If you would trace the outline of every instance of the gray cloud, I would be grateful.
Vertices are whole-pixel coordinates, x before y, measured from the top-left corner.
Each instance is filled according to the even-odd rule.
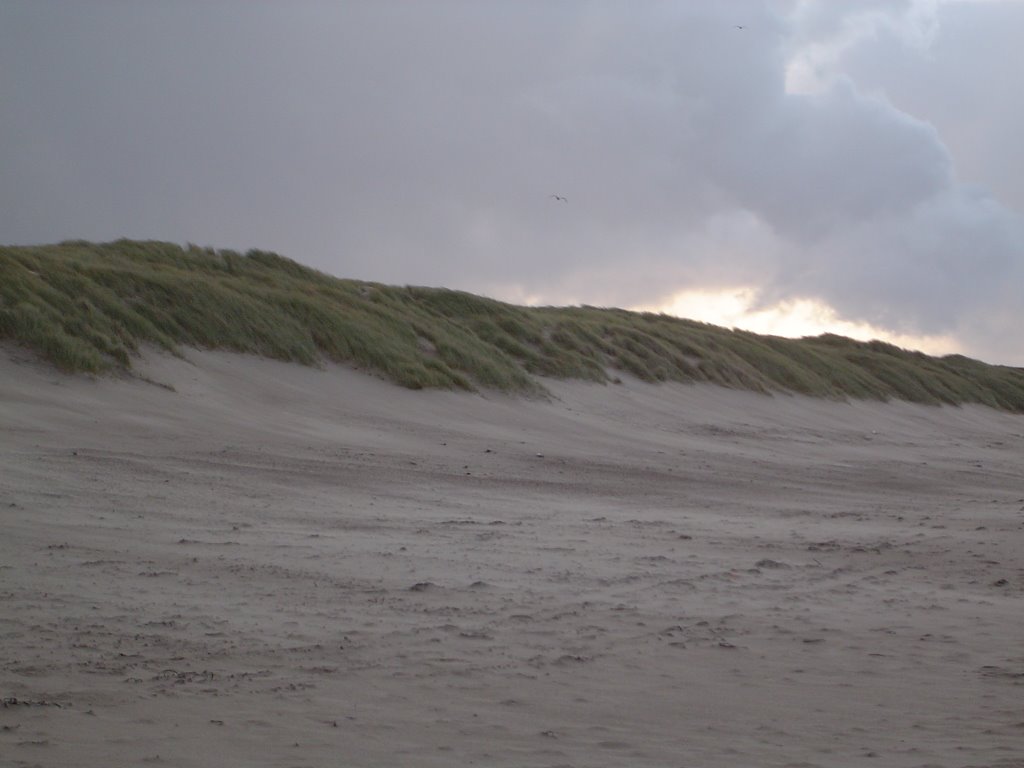
[[[867,91],[883,91],[895,106],[935,125],[954,158],[957,175],[966,182],[983,186],[1018,213],[1024,212],[1024,154],[1012,150],[1014,138],[1024,133],[1024,50],[1020,44],[1024,23],[1024,2],[943,3],[935,9],[937,28],[926,53],[907,47],[898,35],[885,29],[848,51],[836,62]]]
[[[150,237],[242,248],[271,248],[341,276],[466,288],[512,299],[627,305],[653,302],[679,290],[704,286],[759,285],[765,304],[791,297],[821,297],[847,317],[911,333],[957,333],[979,354],[1024,361],[1024,345],[1008,333],[1024,316],[1020,298],[1006,288],[1022,270],[1021,183],[981,149],[968,119],[941,89],[962,70],[981,85],[984,119],[1023,114],[1020,97],[982,82],[983,34],[944,36],[950,18],[991,26],[1021,17],[1003,4],[964,7],[858,2],[509,3],[454,1],[427,4],[408,2],[289,3],[7,4],[0,18],[0,241],[42,242],[65,238]],[[792,58],[810,49],[822,67],[813,93],[786,92]],[[964,161],[1010,205],[959,180]],[[1012,155],[1016,134],[993,132],[999,146]],[[939,55],[940,86],[926,85],[933,55]]]

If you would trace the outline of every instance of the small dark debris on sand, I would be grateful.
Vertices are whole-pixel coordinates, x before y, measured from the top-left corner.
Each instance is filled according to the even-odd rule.
[[[761,569],[787,569],[793,567],[786,563],[769,559],[763,559],[755,562],[755,567]]]
[[[63,705],[57,702],[42,699],[36,700],[31,700],[19,699],[15,697],[0,698],[0,708],[6,709],[20,706],[29,707],[50,707],[63,708]]]

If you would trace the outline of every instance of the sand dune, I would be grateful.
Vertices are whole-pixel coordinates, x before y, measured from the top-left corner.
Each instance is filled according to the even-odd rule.
[[[598,385],[546,381],[556,399],[540,401],[440,392],[411,392],[343,368],[319,371],[224,353],[189,353],[188,361],[153,356],[141,368],[150,380],[65,378],[7,348],[0,363],[0,694],[0,763],[15,766],[854,766],[1024,766],[1024,418],[977,407],[947,408],[765,396],[700,386]]]

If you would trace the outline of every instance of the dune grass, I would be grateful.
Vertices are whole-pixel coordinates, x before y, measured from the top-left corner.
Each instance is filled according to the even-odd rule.
[[[101,372],[129,368],[141,345],[150,344],[177,354],[182,345],[238,351],[314,366],[327,360],[351,364],[411,388],[488,389],[527,394],[543,394],[542,376],[607,382],[621,370],[646,381],[704,382],[761,392],[783,391],[830,398],[898,399],[931,404],[978,403],[1013,412],[1024,412],[1024,369],[989,365],[960,356],[931,357],[880,342],[860,342],[832,335],[797,340],[763,336],[662,315],[592,307],[524,308],[458,291],[417,287],[398,287],[331,277],[278,255],[261,251],[238,252],[165,243],[122,240],[102,245],[77,240],[56,245],[0,248],[0,336],[32,349],[65,371]]]

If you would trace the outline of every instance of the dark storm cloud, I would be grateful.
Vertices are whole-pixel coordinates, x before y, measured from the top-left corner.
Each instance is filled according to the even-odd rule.
[[[65,238],[151,237],[230,247],[269,247],[336,274],[394,282],[457,286],[510,298],[626,305],[655,302],[679,290],[705,286],[758,285],[765,303],[798,296],[825,299],[850,320],[867,320],[904,333],[960,333],[981,353],[1024,360],[1024,345],[1006,340],[1023,315],[1019,298],[1005,287],[1020,276],[1023,240],[1019,213],[959,181],[957,160],[923,108],[902,111],[883,89],[887,76],[856,58],[866,45],[895,61],[916,61],[941,34],[944,12],[927,4],[866,2],[491,3],[466,1],[426,3],[13,3],[0,12],[0,241],[41,242]],[[795,59],[816,64],[817,87],[801,93],[786,89]],[[955,110],[937,89],[921,101],[947,116],[941,130],[955,131]],[[982,38],[966,41],[946,58],[972,60]]]

